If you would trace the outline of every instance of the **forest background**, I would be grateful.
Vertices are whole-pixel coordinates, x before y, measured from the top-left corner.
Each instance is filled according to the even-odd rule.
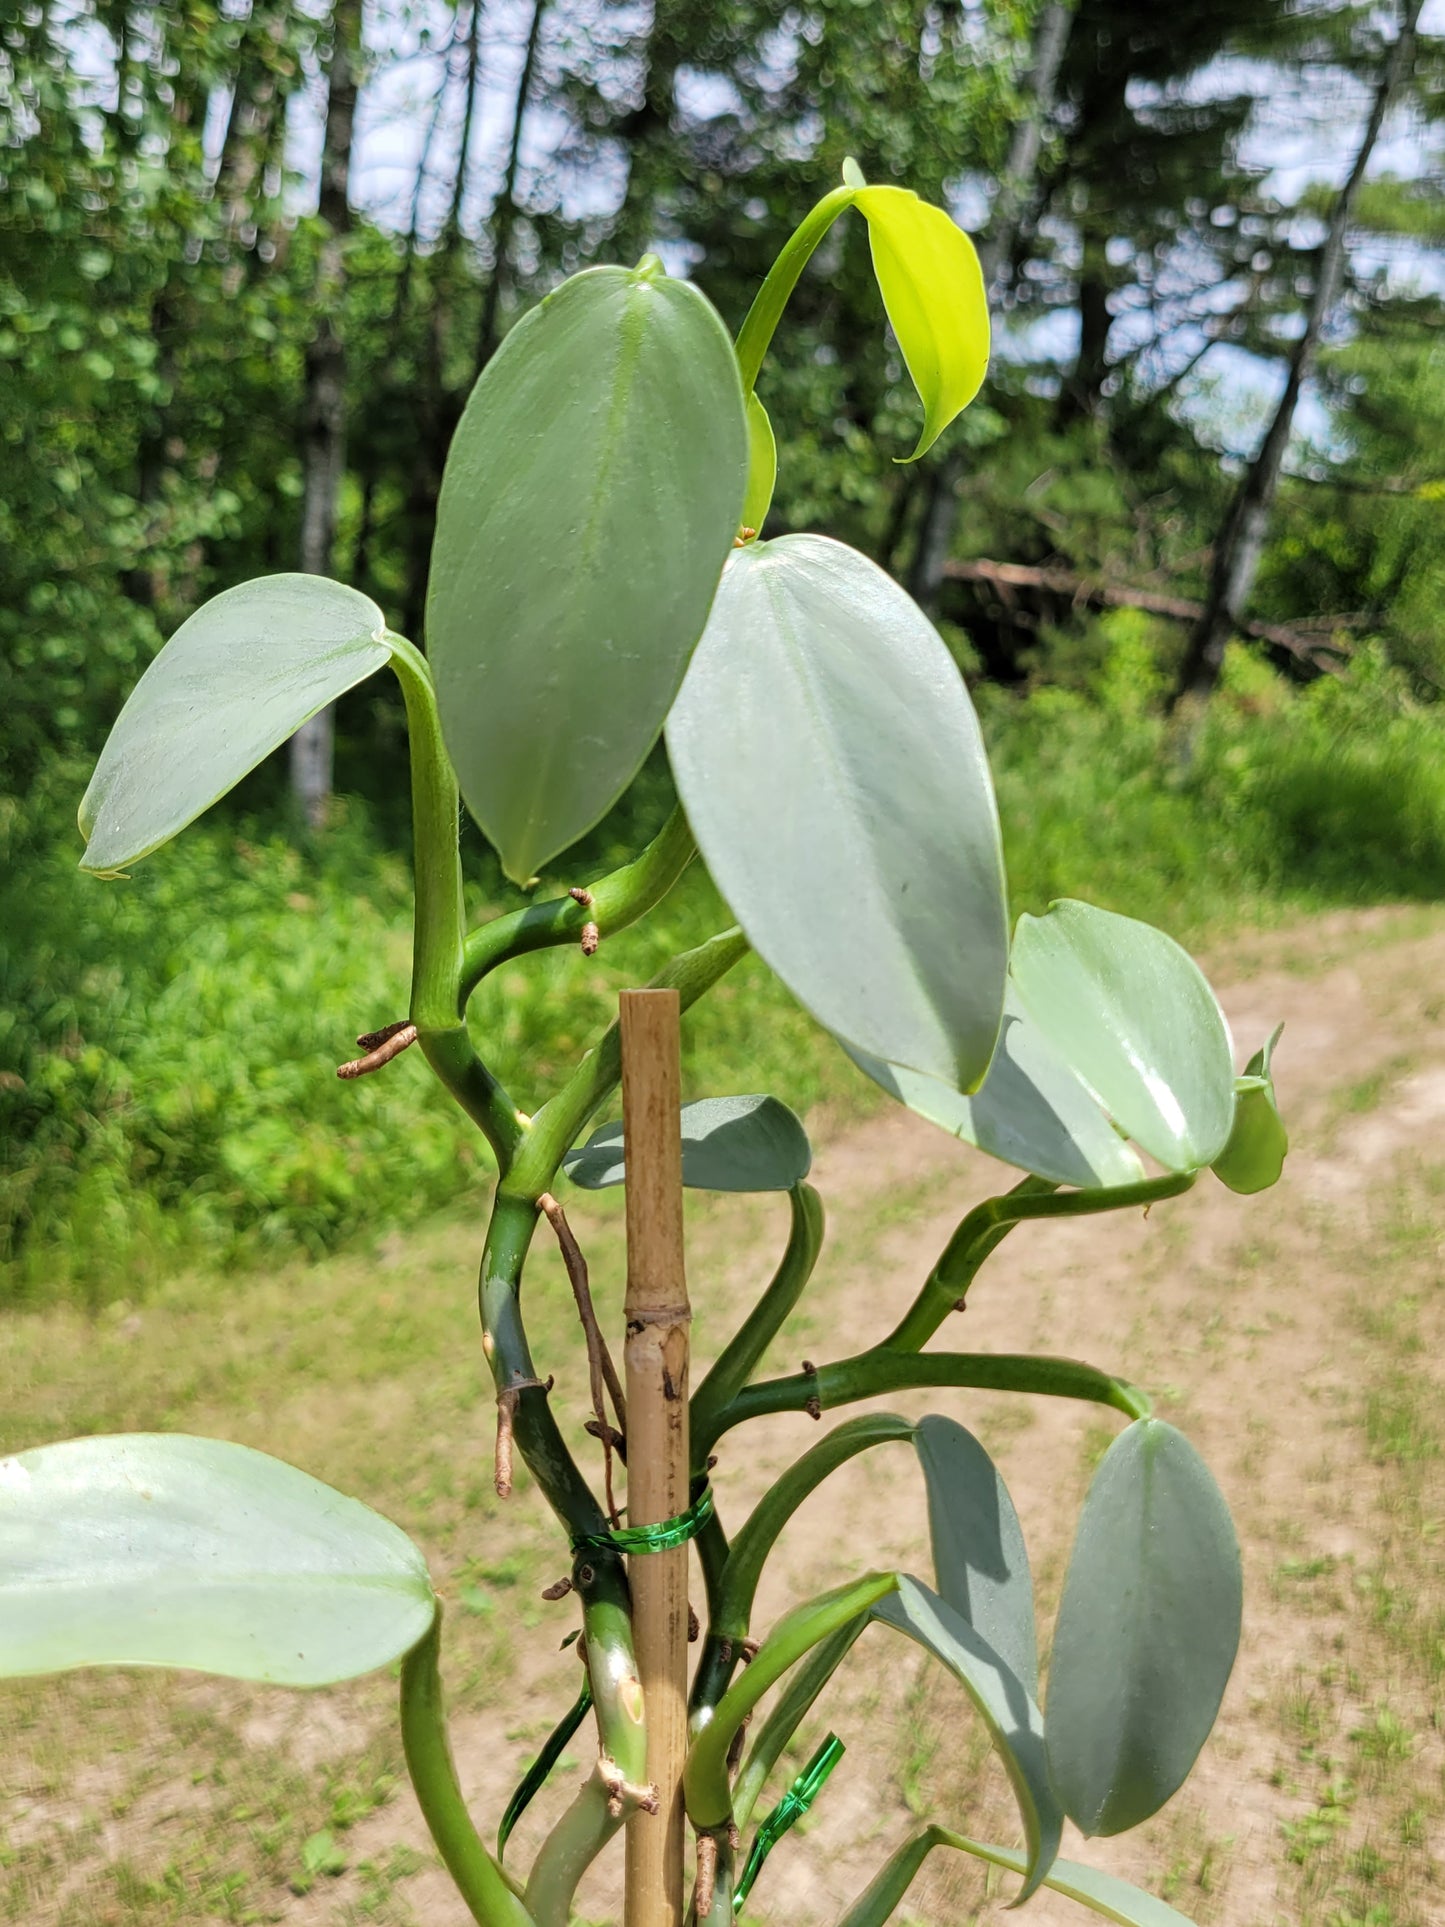
[[[1077,893],[1197,936],[1309,907],[1445,895],[1445,14],[1439,0],[1077,0],[817,0],[789,7],[758,0],[375,0],[10,0],[0,20],[0,1303],[131,1295],[175,1265],[320,1251],[453,1201],[479,1178],[476,1150],[414,1063],[354,1085],[331,1076],[356,1034],[403,1014],[409,941],[404,717],[386,682],[365,685],[201,824],[119,886],[80,878],[74,804],[121,700],[161,641],[208,595],[259,572],[305,567],[356,584],[423,646],[426,560],[446,448],[470,385],[515,319],[569,271],[655,249],[704,288],[734,328],[780,242],[853,154],[867,174],[944,202],[979,239],[994,295],[997,350],[983,397],[922,463],[900,466],[915,404],[873,287],[862,228],[837,227],[802,280],[764,395],[787,454],[767,532],[823,529],[875,555],[934,615],[970,681],[995,761],[1016,907]],[[700,872],[653,923],[588,959],[552,953],[475,999],[494,1061],[566,1061],[627,983],[717,920]],[[854,1073],[755,961],[720,990],[687,1064],[695,1088],[775,1087],[794,1105],[869,1103]],[[578,883],[661,820],[671,788],[660,750],[638,789],[553,880]],[[474,915],[513,900],[479,834],[462,827]]]

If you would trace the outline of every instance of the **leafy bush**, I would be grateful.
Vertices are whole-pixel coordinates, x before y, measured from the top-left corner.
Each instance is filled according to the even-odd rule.
[[[218,819],[194,828],[148,861],[132,882],[100,887],[75,871],[76,839],[53,797],[0,799],[0,1302],[48,1297],[61,1290],[132,1293],[191,1256],[230,1262],[273,1255],[280,1247],[318,1253],[363,1228],[374,1232],[434,1209],[486,1181],[476,1135],[414,1061],[348,1084],[333,1076],[357,1034],[404,1014],[411,952],[410,883],[405,860],[381,847],[369,819],[356,804],[314,849],[289,842],[274,820]],[[729,921],[705,877],[687,879],[656,929],[626,933],[593,959],[552,951],[500,973],[473,1000],[473,1015],[503,1073],[539,1061],[545,1075],[613,1016],[618,985],[644,979],[669,955]],[[746,1085],[760,1024],[798,1069],[804,1103],[821,1092],[833,1053],[814,1044],[814,1026],[776,985],[744,1023],[741,1000],[766,977],[755,962],[689,1039],[696,1082]],[[554,999],[563,983],[573,1021],[559,1034]],[[78,794],[84,778],[68,771],[55,788]],[[489,908],[479,884],[471,910],[478,920]]]
[[[380,1076],[342,1084],[332,1074],[357,1033],[403,1014],[411,934],[407,869],[357,803],[316,848],[296,848],[275,816],[227,821],[217,813],[148,861],[132,883],[100,887],[77,873],[71,811],[87,772],[59,766],[44,791],[0,804],[0,1301],[126,1292],[192,1258],[234,1263],[297,1248],[314,1253],[453,1202],[486,1182],[474,1138],[415,1063],[402,1059]],[[1101,623],[1100,668],[1090,690],[979,691],[1001,805],[1015,908],[1038,910],[1064,891],[1173,926],[1186,936],[1326,905],[1445,896],[1445,722],[1371,651],[1345,675],[1296,690],[1238,651],[1187,768],[1160,709],[1150,625],[1124,611]],[[728,921],[706,877],[695,867],[653,924],[611,940],[595,958],[551,950],[497,973],[474,999],[473,1015],[504,1075],[521,1064],[558,1069],[614,1012],[616,990]],[[789,1101],[870,1104],[869,1087],[756,960],[722,983],[688,1030],[688,1080],[694,1090],[749,1090],[763,1061],[789,1065]],[[471,833],[472,917],[512,901]],[[616,849],[604,826],[561,883],[607,869]],[[558,1034],[553,999],[564,984],[572,1021]],[[662,816],[661,773],[644,791],[645,808]],[[514,1094],[524,1107],[542,1094],[519,1082]]]

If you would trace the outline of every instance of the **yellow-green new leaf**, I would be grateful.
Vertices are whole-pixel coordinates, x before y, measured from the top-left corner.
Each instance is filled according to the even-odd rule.
[[[924,426],[910,461],[919,458],[977,394],[986,373],[991,346],[985,282],[972,242],[947,213],[900,187],[858,187],[854,204],[867,220],[874,269],[892,329],[924,408]]]
[[[771,503],[776,482],[777,460],[776,442],[768,414],[754,392],[747,397],[747,419],[749,435],[749,463],[747,487],[742,514],[742,527],[756,535],[761,534]]]
[[[1245,1075],[1236,1081],[1234,1119],[1228,1143],[1211,1168],[1227,1187],[1246,1196],[1269,1188],[1280,1179],[1288,1149],[1287,1131],[1277,1107],[1270,1063],[1283,1026],[1279,1026],[1247,1065]]]

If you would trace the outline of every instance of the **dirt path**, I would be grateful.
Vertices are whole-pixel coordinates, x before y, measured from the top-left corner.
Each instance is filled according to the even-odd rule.
[[[1173,1898],[1184,1910],[1237,1927],[1281,1921],[1281,1828],[1303,1809],[1280,1770],[1280,1697],[1339,1645],[1342,1617],[1280,1593],[1279,1562],[1362,1560],[1370,1553],[1370,1466],[1341,1409],[1363,1342],[1348,1313],[1361,1281],[1331,1251],[1341,1210],[1356,1231],[1373,1177],[1445,1123],[1445,1044],[1434,987],[1445,981],[1445,933],[1388,941],[1389,920],[1339,919],[1321,929],[1312,970],[1300,975],[1297,935],[1257,945],[1251,975],[1223,996],[1242,1054],[1286,1018],[1276,1072],[1295,1147],[1274,1203],[1237,1198],[1213,1182],[1149,1215],[1021,1227],[980,1277],[962,1328],[937,1342],[976,1350],[1038,1348],[1119,1369],[1156,1392],[1159,1411],[1187,1429],[1227,1491],[1246,1550],[1247,1619],[1244,1645],[1219,1725],[1186,1791],[1150,1826],[1119,1841],[1066,1841],[1065,1852],[1149,1884],[1174,1861],[1198,1862]],[[872,1631],[873,1661],[836,1680],[804,1740],[836,1727],[850,1748],[809,1825],[775,1853],[756,1901],[761,1917],[799,1927],[832,1920],[926,1812],[1003,1841],[1018,1837],[1001,1773],[981,1756],[966,1704],[914,1649]],[[777,1360],[842,1355],[876,1338],[941,1248],[967,1200],[997,1186],[997,1168],[905,1114],[893,1111],[824,1145],[813,1182],[837,1206],[813,1295]],[[1114,1425],[1094,1407],[987,1394],[933,1393],[878,1402],[909,1414],[944,1409],[974,1425],[1004,1467],[1031,1545],[1046,1637],[1088,1471]],[[796,1515],[759,1595],[757,1625],[859,1566],[929,1567],[916,1472],[905,1447],[888,1447],[845,1466]],[[807,1419],[786,1416],[749,1428],[745,1458],[728,1450],[716,1478],[734,1519],[814,1434]],[[467,1717],[455,1734],[462,1779],[485,1812],[504,1802],[516,1769],[500,1728],[519,1719],[514,1699],[505,1718]],[[937,1860],[913,1892],[904,1918],[943,1923],[972,1918],[985,1888],[980,1871]],[[408,1883],[417,1918],[437,1927],[465,1922],[439,1875]],[[569,1668],[537,1655],[517,1685],[536,1688],[547,1712],[566,1702]],[[1082,1920],[1075,1905],[1044,1893],[1028,1910],[1039,1927]],[[583,1887],[587,1918],[608,1918],[617,1898],[610,1875]],[[565,1797],[551,1788],[518,1836],[522,1857]],[[1381,1102],[1363,1115],[1342,1106],[1377,1085]],[[337,1920],[334,1895],[296,1918]],[[396,1839],[398,1811],[367,1824]]]
[[[1119,1841],[1066,1841],[1065,1852],[1154,1886],[1165,1873],[1172,1903],[1201,1921],[1248,1927],[1355,1917],[1301,1912],[1299,1870],[1282,1843],[1319,1801],[1288,1721],[1301,1682],[1332,1681],[1360,1634],[1359,1588],[1334,1581],[1372,1569],[1382,1473],[1359,1413],[1372,1339],[1358,1312],[1372,1280],[1361,1256],[1377,1212],[1395,1210],[1401,1160],[1424,1186],[1445,1115],[1445,930],[1400,916],[1341,918],[1251,945],[1225,1002],[1243,1058],[1281,1017],[1288,1024],[1275,1066],[1294,1145],[1284,1181],[1271,1200],[1238,1199],[1211,1180],[1151,1214],[1020,1227],[989,1264],[941,1348],[1057,1352],[1125,1372],[1198,1444],[1230,1498],[1246,1554],[1245,1642],[1220,1723],[1187,1790],[1148,1827]],[[830,1726],[849,1749],[810,1820],[775,1852],[754,1900],[756,1917],[792,1927],[831,1922],[925,1814],[1007,1843],[1018,1836],[1006,1786],[960,1693],[913,1648],[874,1628],[801,1737],[804,1751]],[[829,1242],[811,1296],[775,1354],[778,1366],[847,1354],[886,1330],[972,1200],[1000,1187],[1000,1169],[901,1112],[825,1138],[813,1178],[831,1209]],[[1045,1650],[1079,1500],[1116,1420],[1096,1407],[987,1394],[937,1393],[881,1401],[907,1414],[943,1409],[973,1426],[1004,1467],[1034,1559]],[[850,1463],[801,1509],[760,1591],[756,1625],[856,1569],[896,1564],[929,1571],[919,1478],[906,1447],[888,1446]],[[453,1732],[461,1780],[480,1813],[499,1813],[523,1758],[575,1690],[576,1658],[558,1652],[547,1621],[516,1644],[503,1707],[460,1713]],[[754,1278],[780,1240],[777,1211],[748,1201],[704,1204],[697,1217],[694,1299],[725,1304],[729,1281]],[[768,1419],[727,1444],[715,1479],[732,1522],[816,1432],[805,1417]],[[980,1868],[935,1859],[898,1918],[943,1927],[994,1916]],[[359,1746],[382,1710],[372,1702],[338,1734],[323,1708],[288,1728],[280,1700],[253,1716],[258,1744],[290,1746],[311,1766]],[[405,1790],[348,1833],[352,1867],[427,1841]],[[467,1918],[440,1872],[425,1867],[399,1882],[382,1918],[463,1927]],[[266,1915],[320,1927],[362,1919],[352,1872]],[[1432,1862],[1424,1845],[1411,1859],[1406,1910],[1368,1916],[1373,1927],[1425,1927]],[[584,1769],[580,1734],[573,1771],[559,1774],[518,1832],[519,1865]],[[1426,1721],[1410,1759],[1422,1782],[1440,1783],[1441,1734]],[[616,1917],[616,1872],[585,1884],[581,1904],[589,1921]],[[1040,1927],[1087,1919],[1073,1904],[1044,1893],[1027,1914]],[[1343,1669],[1338,1720],[1369,1714],[1369,1689]],[[1336,1575],[1324,1586],[1292,1582],[1296,1574]],[[1438,1321],[1438,1292],[1420,1314]]]

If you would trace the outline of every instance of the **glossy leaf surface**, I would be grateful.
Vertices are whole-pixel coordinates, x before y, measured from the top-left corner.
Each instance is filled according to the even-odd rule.
[[[229,790],[322,708],[390,660],[384,616],[368,597],[322,577],[287,573],[248,582],[212,598],[176,631],[147,668],[114,724],[80,806],[78,822],[88,845],[80,867],[99,875],[114,874],[160,847]]]
[[[1236,1084],[1234,1120],[1227,1145],[1212,1167],[1217,1175],[1231,1190],[1250,1195],[1269,1188],[1280,1179],[1288,1149],[1287,1131],[1277,1107],[1271,1070],[1272,1054],[1284,1026],[1278,1026],[1265,1045],[1251,1059],[1242,1078]]]
[[[976,718],[961,678],[940,637],[905,593],[865,557],[827,538],[799,534],[735,551],[667,728],[668,748],[687,816],[710,871],[755,948],[817,1019],[854,1049],[965,1088],[978,1083],[988,1066],[1001,1017],[1007,950],[1003,866],[993,793]]]
[[[978,1842],[939,1826],[932,1826],[899,1849],[840,1921],[837,1927],[882,1927],[894,1918],[908,1890],[931,1851],[938,1846],[951,1847],[1009,1871],[1024,1874],[1027,1864],[1025,1856],[1016,1850]],[[1066,1860],[1057,1860],[1041,1884],[1121,1927],[1193,1927],[1187,1918],[1162,1901],[1115,1876]]]
[[[1011,985],[1005,995],[1003,1027],[985,1082],[971,1098],[938,1081],[850,1050],[855,1062],[880,1086],[921,1117],[1008,1164],[1059,1183],[1084,1187],[1106,1187],[1134,1183],[1145,1175],[1139,1159],[1088,1090],[1056,1054],[1026,1016]]]
[[[429,1630],[437,1608],[423,1557],[404,1533],[368,1508],[275,1458],[236,1444],[180,1435],[139,1434],[76,1439],[0,1460],[0,1676],[39,1674],[99,1665],[167,1666],[294,1686],[319,1686],[366,1673],[400,1658]]]
[[[871,186],[858,188],[854,204],[867,220],[874,269],[892,329],[924,407],[924,425],[911,459],[918,459],[977,394],[986,373],[991,346],[985,285],[978,257],[971,241],[946,212],[899,187]]]
[[[598,268],[574,276],[518,322],[477,382],[450,448],[439,504],[428,597],[427,641],[446,741],[469,809],[499,851],[508,876],[523,883],[600,819],[634,775],[656,738],[698,637],[739,524],[748,469],[748,429],[733,347],[716,313],[695,288],[645,269]]]
[[[741,518],[742,527],[759,534],[763,529],[774,492],[777,468],[776,442],[767,411],[754,392],[747,397],[747,416],[749,435],[749,462],[747,486]]]
[[[1038,1696],[1038,1659],[1032,1583],[1028,1556],[1018,1516],[1001,1474],[979,1441],[957,1421],[932,1414],[919,1422],[912,1437],[927,1486],[930,1532],[937,1589],[945,1601],[977,1631],[1033,1696]]]
[[[1043,1746],[1043,1721],[1033,1697],[992,1647],[945,1599],[905,1575],[896,1591],[873,1606],[874,1616],[908,1635],[939,1659],[957,1678],[984,1721],[1013,1786],[1024,1827],[1028,1851],[1028,1868],[1022,1898],[1035,1890],[1058,1854],[1063,1818],[1050,1785]]]
[[[800,1121],[789,1108],[770,1096],[751,1095],[701,1100],[682,1107],[682,1180],[690,1188],[732,1192],[788,1191],[806,1177],[811,1167],[811,1149]],[[568,1153],[563,1163],[573,1181],[583,1188],[597,1190],[624,1183],[623,1124],[619,1121],[602,1126],[584,1145]]]
[[[1123,1132],[1171,1171],[1193,1170],[1211,1164],[1227,1143],[1234,1118],[1234,1076],[1231,1040],[1222,1011],[1198,966],[1176,942],[1147,924],[1074,901],[1055,902],[1044,917],[1021,916],[1015,935],[1010,970],[1024,1011],[1049,1044],[1087,1086]]]
[[[1238,1648],[1242,1606],[1240,1559],[1228,1507],[1202,1459],[1181,1433],[1159,1420],[1137,1420],[1116,1439],[1099,1467],[1082,1510],[1057,1622],[1048,1688],[1046,1730],[1050,1772],[1065,1809],[1086,1834],[1116,1834],[1136,1825],[1158,1810],[1183,1783],[1214,1723]]]

